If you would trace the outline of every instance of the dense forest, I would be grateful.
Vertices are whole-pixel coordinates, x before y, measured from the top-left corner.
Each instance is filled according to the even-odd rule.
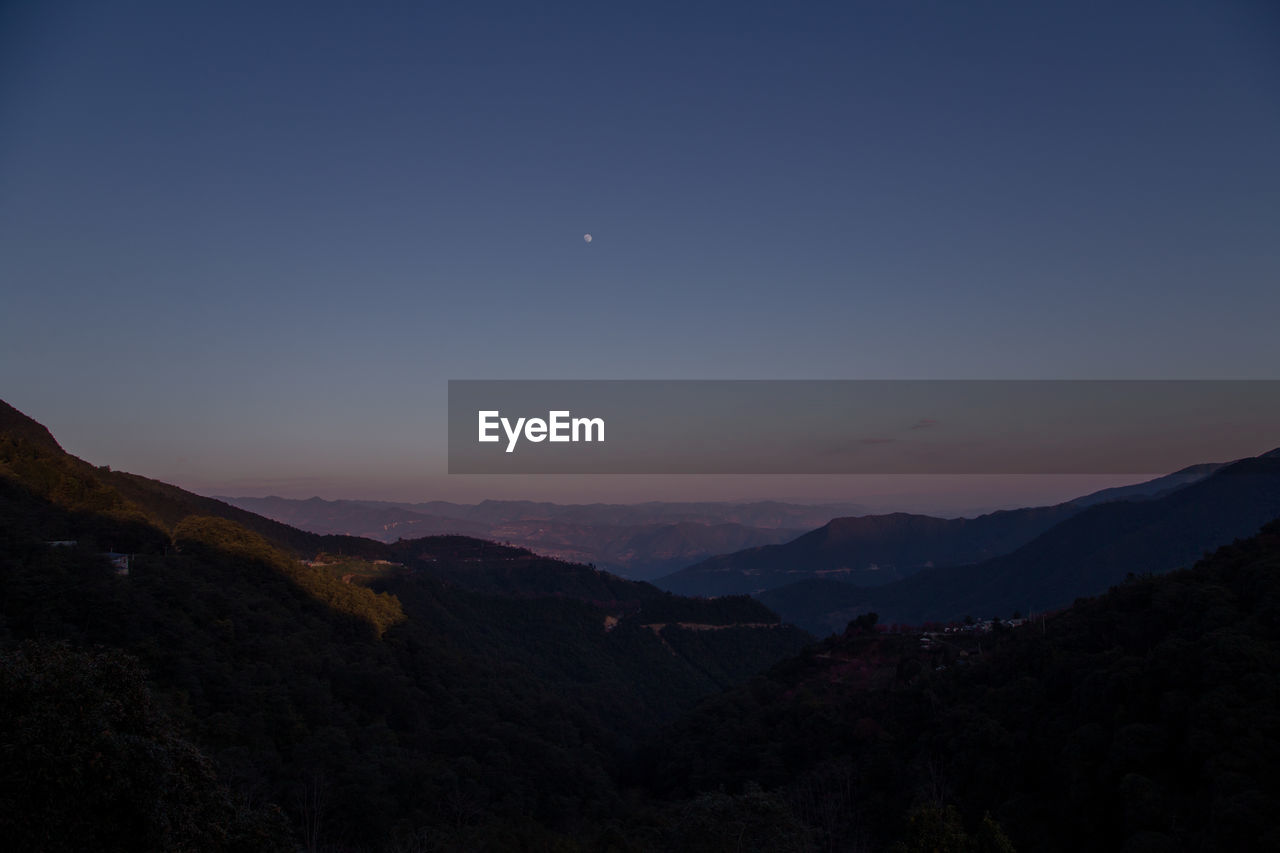
[[[306,533],[161,483],[97,468],[65,454],[44,428],[8,408],[0,413],[0,834],[14,850],[313,850],[918,851],[1276,849],[1280,842],[1273,806],[1280,794],[1280,523],[1171,575],[1136,574],[1108,593],[1023,624],[890,631],[867,614],[818,644],[750,598],[687,599],[597,570],[466,537],[433,537],[390,544]]]

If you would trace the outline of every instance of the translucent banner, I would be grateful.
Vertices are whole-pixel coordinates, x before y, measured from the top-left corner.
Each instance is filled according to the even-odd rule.
[[[456,380],[449,383],[449,472],[459,474],[1104,474],[1167,472],[1194,463],[1252,457],[1280,446],[1280,380],[1198,381],[991,380],[705,381],[627,380]]]

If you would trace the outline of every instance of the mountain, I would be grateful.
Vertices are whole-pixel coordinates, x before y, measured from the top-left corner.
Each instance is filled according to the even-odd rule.
[[[719,555],[656,580],[661,587],[685,595],[762,594],[769,590],[812,579],[825,579],[863,586],[876,586],[901,580],[923,569],[970,564],[1012,551],[1089,506],[1115,500],[1140,500],[1162,495],[1195,482],[1223,467],[1217,463],[1193,466],[1144,483],[1104,490],[1054,506],[993,512],[974,518],[945,519],[905,513],[836,519],[791,541]]]
[[[494,523],[546,520],[596,525],[630,527],[691,522],[705,524],[733,523],[749,527],[805,529],[818,525],[835,516],[865,512],[866,508],[856,503],[796,504],[774,501],[736,502],[646,502],[635,504],[558,504],[546,502],[485,500],[475,505],[461,505],[438,501],[416,504],[398,504],[407,508],[426,513]]]
[[[930,634],[875,631],[868,622],[828,639],[748,684],[713,699],[668,728],[639,753],[633,782],[683,817],[688,848],[732,822],[741,849],[904,850],[1168,851],[1181,850],[1265,851],[1280,848],[1280,780],[1275,771],[1280,745],[1280,526],[1277,520],[1253,537],[1221,548],[1191,568],[1159,576],[1135,576],[1103,594],[1023,626]],[[1255,459],[1227,477],[1268,476]],[[1242,487],[1219,481],[1209,491],[1221,497]]]
[[[570,827],[593,825],[622,802],[613,774],[621,752],[710,694],[743,681],[797,651],[810,639],[749,598],[686,599],[594,569],[466,537],[431,537],[395,543],[305,532],[157,481],[90,465],[64,452],[41,425],[6,407],[0,431],[0,708],[18,710],[0,720],[6,758],[0,771],[0,798],[27,785],[43,806],[29,815],[0,808],[6,839],[25,849],[108,849],[112,842],[52,834],[50,826],[84,827],[86,813],[104,820],[131,814],[160,834],[153,847],[231,850],[230,834],[263,836],[233,849],[400,849],[409,843],[442,849],[547,848]],[[76,792],[94,779],[115,780],[87,795],[164,789],[168,783],[197,786],[200,796],[175,791],[171,814],[93,800],[93,810],[76,815]],[[118,734],[109,729],[123,702],[143,701],[142,679],[157,709]],[[95,674],[108,664],[134,685],[119,691]],[[61,751],[70,736],[77,746],[51,776],[44,756]],[[214,833],[201,814],[245,815]],[[283,815],[287,838],[279,839],[272,815]],[[36,724],[56,717],[66,730]]]
[[[1117,500],[1140,500],[1159,496],[1203,479],[1224,467],[1226,463],[1202,463],[1184,468],[1159,478],[1137,484],[1106,489],[1075,499],[1071,503],[1077,506],[1084,507]]]
[[[1153,498],[1098,503],[1081,510],[1012,552],[966,566],[924,569],[909,578],[876,588],[809,586],[771,591],[760,598],[781,610],[784,617],[821,633],[838,630],[860,612],[875,611],[884,619],[914,624],[1051,609],[1065,606],[1077,597],[1096,594],[1131,574],[1165,573],[1237,538],[1253,535],[1263,524],[1280,515],[1280,453],[1274,452],[1219,467],[1210,475]]]
[[[63,453],[62,449],[47,428],[0,399],[0,434],[14,441],[20,441],[33,448],[53,454]]]
[[[812,577],[758,593],[756,598],[787,620],[820,637],[841,633],[856,616],[871,610],[872,591],[866,587],[828,579]]]
[[[655,577],[716,554],[792,539],[806,527],[824,523],[834,515],[857,508],[853,503],[815,506],[772,502],[746,503],[670,503],[565,505],[519,501],[485,501],[474,506],[437,501],[417,504],[364,501],[241,497],[221,499],[238,507],[315,533],[356,535],[387,542],[430,535],[461,534],[511,543],[550,557],[592,564],[636,580]]]
[[[973,519],[943,519],[907,513],[834,519],[820,528],[787,542],[714,557],[656,581],[661,586],[679,594],[710,595],[757,593],[813,577],[869,585],[889,583],[933,566],[961,565],[1011,550],[1081,510],[1072,504],[1060,506],[996,512]]]

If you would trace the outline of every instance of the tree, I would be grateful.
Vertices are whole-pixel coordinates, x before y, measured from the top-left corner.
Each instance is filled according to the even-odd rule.
[[[997,822],[987,814],[975,834],[968,833],[964,828],[960,812],[953,805],[943,806],[932,803],[915,807],[909,814],[906,836],[893,847],[894,853],[1014,853],[1013,846]]]
[[[850,622],[846,630],[846,635],[872,633],[878,621],[878,614],[874,612],[868,612],[860,615]]]
[[[274,809],[250,810],[218,782],[211,761],[182,737],[158,709],[136,661],[118,651],[79,652],[66,645],[28,642],[15,650],[0,652],[0,746],[5,754],[0,766],[0,834],[13,849],[56,851],[145,850],[223,851],[238,850],[287,850],[290,846],[284,818]]]

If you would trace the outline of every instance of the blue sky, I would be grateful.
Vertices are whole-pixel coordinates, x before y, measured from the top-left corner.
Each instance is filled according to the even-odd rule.
[[[437,498],[495,496],[680,497],[691,484],[496,482],[443,477],[445,380],[461,378],[1274,378],[1280,361],[1280,14],[1266,3],[1062,3],[618,4],[334,3],[12,3],[0,9],[0,396],[47,424],[79,456],[209,491]],[[800,496],[804,483],[751,486]]]

